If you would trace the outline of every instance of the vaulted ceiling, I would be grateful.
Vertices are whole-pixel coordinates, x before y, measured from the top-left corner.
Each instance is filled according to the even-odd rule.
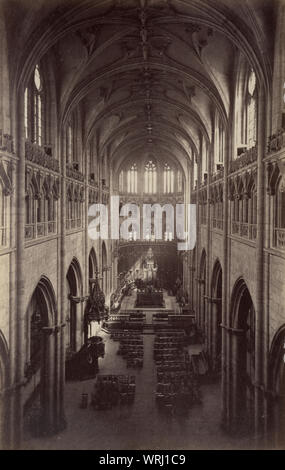
[[[107,152],[109,159],[115,161],[115,170],[123,159],[136,155],[138,159],[149,152],[161,157],[176,158],[185,165],[200,152],[202,136],[205,143],[212,142],[214,115],[218,114],[226,130],[231,120],[235,78],[239,53],[247,59],[256,72],[259,83],[270,89],[272,48],[272,34],[267,34],[274,25],[272,0],[238,0],[233,1],[221,0],[51,0],[8,0],[5,6],[13,46],[11,67],[15,70],[15,85],[27,80],[36,63],[47,54],[53,54],[58,95],[59,125],[64,125],[71,113],[79,107],[82,113],[84,143],[95,137],[99,153]]]

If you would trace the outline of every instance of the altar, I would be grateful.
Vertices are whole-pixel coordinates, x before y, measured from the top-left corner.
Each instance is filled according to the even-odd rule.
[[[163,308],[165,305],[163,297],[163,292],[158,290],[150,289],[146,289],[143,291],[138,291],[137,294],[136,304],[136,308]]]

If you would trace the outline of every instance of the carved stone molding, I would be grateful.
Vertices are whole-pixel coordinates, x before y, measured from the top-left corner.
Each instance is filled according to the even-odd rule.
[[[60,197],[60,186],[59,177],[45,171],[41,171],[36,168],[30,166],[26,166],[25,177],[25,185],[26,195],[30,195],[30,190],[32,190],[32,194],[35,199],[40,199],[45,196],[47,199],[52,197],[57,201]]]
[[[75,168],[68,164],[66,166],[66,173],[67,177],[74,179],[78,181],[83,182],[84,180],[84,176],[79,170],[73,169]]]
[[[1,128],[0,130],[0,150],[13,154],[14,152],[14,145],[12,136],[8,134],[3,134],[3,132]]]
[[[256,162],[257,160],[257,147],[253,147],[253,148],[247,150],[240,156],[236,159],[230,162],[230,173],[233,173],[248,166],[249,165]]]
[[[3,192],[5,196],[10,196],[14,191],[14,187],[12,183],[12,166],[13,165],[9,164],[5,167],[2,160],[0,158],[0,179],[2,183],[3,188]]]
[[[52,155],[48,154],[47,150],[50,154],[51,150],[50,146],[44,148],[36,144],[26,140],[25,145],[25,157],[27,161],[31,162],[48,169],[59,173],[59,161],[55,159]]]
[[[68,199],[71,201],[78,201],[82,202],[85,200],[84,193],[84,186],[78,184],[73,181],[71,182],[67,182],[67,187],[66,191]]]
[[[269,154],[280,151],[281,149],[285,147],[285,133],[284,129],[280,129],[274,134],[270,136],[268,142],[267,153]]]

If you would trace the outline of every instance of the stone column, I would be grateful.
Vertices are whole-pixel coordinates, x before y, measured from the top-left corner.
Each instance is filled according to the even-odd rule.
[[[16,148],[18,156],[17,177],[17,196],[16,225],[17,229],[16,238],[16,310],[12,323],[14,332],[12,336],[12,341],[10,345],[11,353],[11,382],[12,388],[10,404],[11,404],[10,415],[10,434],[12,447],[19,449],[22,441],[23,425],[23,408],[22,391],[24,368],[25,355],[23,350],[25,342],[25,278],[26,274],[25,269],[25,141],[24,118],[24,87],[20,87],[17,96],[18,104],[17,109],[18,119]]]
[[[265,196],[264,175],[264,164],[263,159],[266,146],[266,128],[264,123],[266,114],[266,106],[265,91],[261,89],[259,95],[258,118],[257,122],[259,123],[258,130],[257,165],[257,228],[256,251],[256,271],[257,275],[256,280],[256,309],[255,316],[256,320],[255,337],[255,432],[258,436],[263,426],[262,420],[263,412],[263,394],[261,386],[263,385],[264,378],[263,373],[263,363],[266,359],[267,353],[264,354],[264,340],[263,333],[265,325],[264,296],[264,235],[265,227],[264,200]]]
[[[207,250],[206,265],[206,269],[205,282],[206,280],[205,289],[205,295],[209,298],[211,294],[210,289],[210,273],[211,251],[211,208],[210,185],[210,181],[212,169],[211,165],[212,159],[214,156],[213,147],[213,143],[209,148],[207,147],[208,158],[207,159],[207,175],[208,173],[207,182],[207,210],[206,214],[207,220]],[[205,310],[204,314],[205,318],[205,332],[206,344],[207,350],[210,346],[209,340],[210,334],[210,322],[211,324],[210,315],[210,305],[205,301]],[[213,141],[213,134],[212,136],[212,143]]]
[[[231,406],[229,408],[229,423],[230,427],[229,430],[235,432],[238,430],[239,422],[239,418],[241,411],[239,408],[238,398],[239,396],[239,381],[242,380],[239,376],[240,372],[238,363],[240,342],[241,342],[244,334],[244,330],[236,329],[232,328],[229,332],[229,336],[231,337],[231,346],[232,346],[230,378],[229,391],[230,402]],[[246,406],[246,404],[243,405]]]
[[[199,283],[200,269],[200,260],[201,252],[200,254],[201,244],[201,220],[200,199],[201,199],[200,195],[200,191],[202,176],[202,136],[200,136],[200,150],[197,163],[197,195],[196,199],[197,207],[197,228],[196,261],[196,317],[197,323],[200,328],[201,324],[201,318],[200,311],[201,307],[200,303],[200,287]]]
[[[65,152],[66,148],[65,141],[65,134],[62,130],[62,143],[60,155],[61,161],[61,208],[60,231],[60,311],[58,317],[61,324],[64,325],[67,306],[66,274],[66,198],[66,157]],[[63,429],[66,424],[64,406],[65,373],[65,330],[62,326],[59,333],[59,391],[58,398],[59,396],[58,407],[58,428]]]
[[[228,303],[228,263],[229,252],[228,249],[228,239],[229,217],[228,188],[229,160],[231,155],[229,135],[227,135],[226,155],[224,161],[223,197],[223,252],[222,275],[222,324],[225,327],[229,326],[230,322],[230,313]],[[221,356],[222,380],[221,384],[222,414],[222,422],[224,426],[228,427],[229,409],[228,411],[229,381],[229,359],[228,354],[230,350],[230,339],[226,328],[222,328],[222,347]]]
[[[211,303],[212,309],[211,307],[212,323],[212,327],[211,340],[212,348],[211,348],[213,363],[214,365],[217,364],[217,338],[218,328],[220,328],[220,325],[218,325],[218,311],[221,307],[221,303],[222,299],[217,298],[213,298],[211,299]]]
[[[89,295],[89,246],[88,225],[88,221],[89,199],[89,172],[90,166],[89,162],[88,157],[91,158],[90,154],[86,148],[84,153],[85,157],[85,171],[84,194],[84,198],[83,205],[84,209],[83,214],[84,239],[84,244],[85,244],[84,248],[85,262],[85,278],[83,283],[84,287],[83,295]],[[83,313],[83,317],[82,319],[84,323],[84,310]]]
[[[42,430],[43,434],[50,435],[55,431],[54,426],[54,417],[53,413],[54,405],[54,385],[52,349],[51,345],[53,329],[50,327],[45,327],[42,331],[42,340],[41,383],[40,393],[41,397],[42,413],[41,432]]]

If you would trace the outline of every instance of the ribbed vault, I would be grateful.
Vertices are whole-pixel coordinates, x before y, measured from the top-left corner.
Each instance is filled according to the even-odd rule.
[[[266,14],[266,4],[260,9],[258,0],[249,5],[243,1],[185,0],[68,0],[36,1],[37,5],[30,1],[14,0],[14,18],[10,18],[10,36],[14,33],[13,26],[20,16],[23,20],[23,27],[14,43],[18,59],[10,66],[16,68],[15,92],[26,83],[36,64],[47,54],[51,55],[57,63],[57,80],[60,96],[58,105],[60,118],[59,129],[63,128],[74,111],[79,109],[83,124],[83,137],[85,149],[92,138],[96,140],[98,155],[105,155],[115,168],[134,151],[142,155],[147,151],[162,155],[166,153],[177,159],[184,168],[201,154],[201,139],[209,150],[213,137],[215,116],[219,116],[226,133],[233,114],[233,81],[241,56],[255,71],[259,85],[267,89],[271,74],[270,51],[272,47],[266,33],[272,26],[273,18]],[[10,0],[7,4],[7,13],[11,5]]]

